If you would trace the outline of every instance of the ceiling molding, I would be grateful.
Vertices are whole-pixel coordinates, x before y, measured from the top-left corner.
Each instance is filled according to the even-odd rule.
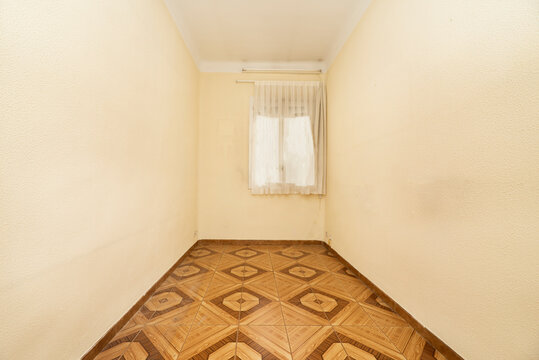
[[[325,62],[327,65],[326,72],[330,68],[333,62],[360,21],[360,20],[372,1],[373,0],[368,0],[366,1],[359,2],[358,7],[349,18],[342,26],[341,30],[338,37],[334,42],[331,48],[325,58]]]
[[[199,71],[208,73],[217,72],[242,73],[242,68],[278,69],[288,70],[292,69],[311,70],[322,70],[322,72],[326,72],[326,63],[317,61],[293,62],[258,62],[246,61],[232,62],[226,61],[222,62],[208,61],[200,61],[199,66]]]

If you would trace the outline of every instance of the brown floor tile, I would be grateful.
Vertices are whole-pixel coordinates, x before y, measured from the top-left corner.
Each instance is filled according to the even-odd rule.
[[[329,258],[332,259],[336,259],[338,260],[337,256],[332,250],[326,249],[325,250],[319,253],[319,254]]]
[[[142,327],[135,329],[128,323],[105,347],[101,350],[100,354],[97,355],[95,359],[100,360],[112,360],[120,358],[127,350],[131,343],[140,331]]]
[[[381,328],[386,327],[405,327],[409,326],[407,322],[395,313],[387,310],[375,307],[371,307],[367,305],[364,305],[360,303],[365,311],[366,311],[375,323]]]
[[[128,349],[131,344],[130,342],[124,342],[122,343],[117,345],[110,348],[106,348],[101,351],[95,358],[94,360],[116,360],[126,358],[122,356]]]
[[[181,280],[176,282],[175,287],[177,289],[189,297],[197,301],[202,300],[208,288],[211,283],[212,278],[214,277],[214,273],[211,274],[194,277]]]
[[[313,281],[326,273],[325,271],[314,267],[299,263],[294,263],[278,270],[280,273],[292,278],[298,280],[308,283]]]
[[[247,325],[249,324],[254,325],[284,325],[282,318],[282,313],[280,310],[280,303],[277,301],[273,301],[255,291],[249,287],[242,287],[241,300],[239,300],[240,306],[240,324]]]
[[[220,268],[217,272],[223,274],[227,276],[233,280],[238,283],[243,283],[245,277],[251,276],[253,271],[255,271],[255,269],[245,269],[245,263],[243,262],[224,268]]]
[[[356,300],[354,296],[354,290],[350,288],[345,288],[342,283],[339,282],[335,275],[330,272],[327,272],[310,283],[310,286],[319,290],[333,295],[338,298],[346,300],[355,302]]]
[[[329,308],[330,311],[325,313],[328,319],[332,325],[341,325],[358,326],[369,325],[376,326],[375,324],[366,312],[355,302],[349,302],[342,304],[342,307],[339,311],[332,314],[334,305],[336,310],[340,305],[336,302],[331,304]]]
[[[245,281],[244,281],[243,285],[269,298],[274,301],[279,301],[279,297],[275,281],[274,272],[267,272],[255,277],[251,278]]]
[[[372,292],[363,282],[358,279],[346,276],[335,275],[336,282],[335,287],[342,295],[348,293],[350,297],[354,298],[355,300],[360,301],[368,295],[371,296]]]
[[[328,319],[328,315],[333,316],[335,312],[341,310],[342,306],[342,302],[337,303],[334,299],[323,296],[319,293],[317,294],[312,291],[312,289],[307,289],[286,300],[285,304],[293,305],[287,309],[285,317],[289,318],[296,323],[286,322],[287,325],[300,325],[323,324],[327,324]],[[291,311],[293,310],[300,313],[307,312],[318,321],[313,323],[311,318],[310,323],[297,323],[302,320],[296,317],[298,316]]]
[[[324,252],[326,253],[320,253],[318,257],[320,261],[321,266],[323,266],[328,269],[332,271],[337,271],[344,265],[335,257],[327,256],[328,252]]]
[[[248,281],[268,273],[272,274],[272,269],[268,270],[253,264],[247,263],[242,264],[244,265],[239,266],[235,266],[222,270],[222,272],[237,279],[241,281]]]
[[[216,252],[220,252],[220,253],[224,252],[224,248],[223,245],[217,244],[205,244],[201,243],[203,244],[199,244],[194,248],[197,249],[202,248],[206,248]]]
[[[281,359],[285,360],[314,359],[447,360],[429,344],[329,251],[318,245],[257,245],[249,246],[204,244],[195,248],[160,286],[150,298],[105,347],[96,360],[110,360],[143,358],[154,359],[224,359]]]
[[[235,358],[237,335],[238,327],[234,326],[212,325],[213,326],[195,325],[190,329],[189,334],[177,359],[178,360],[185,360],[189,359],[198,360],[217,359],[229,360]]]
[[[270,257],[271,261],[274,271],[284,268],[293,264],[296,263],[296,260],[289,257],[280,255],[280,249],[279,251],[270,253]]]
[[[330,324],[325,315],[317,303],[313,302],[295,303],[281,302],[281,304],[285,325],[330,325]]]
[[[362,299],[358,299],[359,303],[363,306],[370,308],[378,308],[383,309],[390,312],[394,312],[390,307],[389,305],[385,303],[382,299],[376,296],[377,295],[371,292],[373,291],[368,291],[370,292],[365,292]]]
[[[248,259],[246,259],[246,265],[249,265],[264,269],[264,270],[269,271],[273,271],[273,264],[272,264],[270,255],[267,253],[263,253],[259,255]]]
[[[112,360],[121,358],[130,359],[146,358],[155,359],[175,360],[179,352],[163,335],[156,327],[149,325],[140,330],[126,336],[119,338],[108,344],[96,358],[100,360]]]
[[[135,314],[126,324],[116,335],[116,337],[120,337],[133,332],[140,330],[144,326],[148,324],[153,316],[153,314],[143,314],[140,309],[135,313]]]
[[[194,261],[197,263],[210,268],[215,269],[220,262],[222,255],[221,253],[217,253],[213,252],[211,255],[207,256],[200,257],[194,258],[190,257],[186,260],[190,261]]]
[[[260,244],[262,245],[249,245],[249,248],[251,248],[259,251],[265,253],[269,253],[270,247],[270,246]]]
[[[187,294],[177,286],[172,286],[156,291],[145,304],[141,307],[140,311],[145,318],[152,321],[156,318],[166,316],[191,307],[196,301],[193,297]]]
[[[360,358],[361,355],[365,356],[365,353],[371,353],[376,359],[393,360],[407,360],[389,340],[382,331],[375,327],[371,326],[334,326],[335,331],[340,340],[343,344],[346,351],[353,358]]]
[[[244,265],[245,261],[244,259],[231,255],[227,253],[223,253],[219,263],[216,269],[220,271],[231,267]]]
[[[217,271],[214,276],[204,296],[205,300],[213,298],[221,294],[232,290],[238,288],[242,287],[242,281],[234,277],[232,277],[218,271]]]
[[[185,306],[173,309],[170,311],[162,313],[157,313],[157,311],[149,322],[149,324],[154,324],[173,319],[176,323],[184,325],[191,325],[195,321],[196,315],[199,309],[202,302],[200,301],[195,301]]]
[[[190,258],[199,259],[206,258],[217,254],[218,253],[212,250],[207,247],[203,246],[204,247],[199,247],[190,251],[188,255]]]
[[[403,353],[407,360],[445,360],[447,359],[436,350],[428,343],[418,333],[414,331],[407,344]]]
[[[223,252],[226,253],[237,250],[241,249],[245,247],[245,245],[238,245],[228,244],[224,244],[222,245],[221,245],[223,249]]]
[[[194,321],[195,324],[200,325],[237,325],[239,321],[239,315],[240,311],[238,307],[237,311],[234,305],[230,309],[231,302],[223,301],[219,305],[212,302],[203,301],[200,306],[198,312]]]
[[[203,264],[209,266],[213,268],[218,264],[219,260],[222,255],[222,253],[213,250],[207,247],[200,247],[190,251],[186,257],[182,262],[182,264],[195,262],[199,264]]]
[[[424,346],[425,348],[426,343],[425,339],[416,332],[414,332],[410,338],[407,344],[403,353],[407,360],[421,360],[421,355],[422,357]]]
[[[331,326],[288,326],[286,327],[294,360],[308,360],[347,359],[345,351],[339,339]]]
[[[283,301],[306,289],[309,289],[309,284],[305,282],[289,276],[276,272],[275,273],[275,282],[278,293],[282,301]]]
[[[178,280],[174,277],[171,275],[167,277],[163,283],[162,282],[157,290],[160,290],[166,288],[170,286],[174,286],[177,282]]]
[[[312,254],[319,254],[327,251],[327,249],[325,246],[321,245],[297,245],[295,247],[301,250],[303,250]]]
[[[270,359],[281,360],[292,360],[288,338],[285,326],[240,326],[238,336],[237,355],[237,359],[248,360]]]
[[[290,247],[274,252],[274,254],[284,257],[296,262],[310,255],[311,255],[311,253],[302,249],[295,247]]]
[[[158,323],[154,325],[164,337],[173,347],[179,351],[181,350],[189,332],[191,325],[183,325],[184,321],[180,318],[171,318]]]
[[[201,281],[206,281],[211,278],[214,270],[201,264],[199,264],[195,261],[191,262],[183,263],[178,266],[169,277],[177,281],[187,280],[197,278]]]
[[[245,261],[252,259],[264,253],[253,248],[248,246],[246,246],[239,249],[236,249],[228,252],[227,254],[229,254]]]
[[[269,253],[273,253],[291,247],[291,245],[279,244],[277,245],[267,245],[268,251]]]
[[[329,271],[320,260],[319,256],[315,254],[308,254],[308,255],[300,259],[298,259],[298,262],[304,264],[308,266],[317,268],[325,272]]]
[[[205,297],[196,316],[195,323],[209,325],[219,324],[236,325],[239,321],[242,291],[241,285],[233,287],[232,289],[221,289],[219,293],[208,295]]]
[[[179,354],[179,350],[175,348],[159,330],[154,326],[149,325],[143,328],[134,340],[132,346],[139,344],[149,356],[147,358],[160,358],[168,360],[175,360]]]
[[[343,265],[342,267],[334,271],[335,275],[340,276],[349,277],[354,279],[358,279],[357,277],[347,266]]]
[[[283,327],[284,323],[281,306],[281,303],[277,301],[261,302],[263,301],[246,301],[241,304],[240,325],[279,325]]]
[[[389,339],[397,348],[399,351],[403,352],[411,337],[415,330],[409,326],[404,326],[402,327],[382,327],[380,328]]]

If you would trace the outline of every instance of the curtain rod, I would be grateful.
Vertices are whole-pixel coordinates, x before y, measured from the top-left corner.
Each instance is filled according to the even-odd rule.
[[[242,72],[244,73],[248,73],[252,72],[257,73],[287,73],[308,74],[320,74],[322,73],[322,69],[311,70],[307,69],[267,69],[247,68],[242,68]]]

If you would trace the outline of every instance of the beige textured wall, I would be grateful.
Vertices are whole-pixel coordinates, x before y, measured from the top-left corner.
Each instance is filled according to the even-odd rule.
[[[327,229],[333,238],[333,246],[357,268],[466,359],[539,359],[539,261],[539,38],[539,1],[460,0],[452,1],[411,0],[375,0],[371,5],[329,71],[328,78],[329,136]]]
[[[198,221],[199,239],[285,239],[290,240],[323,239],[325,199],[318,196],[264,195],[251,195],[248,189],[248,140],[249,118],[249,97],[253,95],[253,84],[236,84],[235,79],[319,79],[319,76],[290,76],[263,74],[240,74],[202,73],[200,79],[199,180],[198,207]]]
[[[166,8],[161,1],[145,0],[113,1],[88,1],[84,0],[40,1],[4,0],[0,2],[0,270],[0,346],[2,359],[76,359],[83,355],[152,285],[192,245],[196,222],[196,173],[198,90],[198,72]]]

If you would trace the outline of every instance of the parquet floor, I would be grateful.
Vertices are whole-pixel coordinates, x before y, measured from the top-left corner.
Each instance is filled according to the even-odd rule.
[[[291,247],[274,245],[235,246],[229,245],[204,245],[195,248],[98,356],[98,360],[170,359],[175,360],[192,359],[233,360],[319,359],[330,360],[446,360],[434,349],[401,318],[393,312],[322,245],[300,245]]]

